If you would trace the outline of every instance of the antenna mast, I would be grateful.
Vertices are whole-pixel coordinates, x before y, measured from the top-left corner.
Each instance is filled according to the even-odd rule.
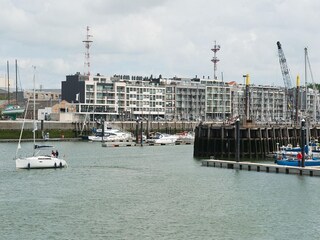
[[[94,36],[89,34],[90,28],[91,27],[87,26],[86,31],[87,31],[86,38],[86,39],[82,41],[84,44],[86,49],[85,56],[85,61],[84,63],[85,71],[84,75],[89,76],[90,76],[90,50],[89,52],[91,44],[93,41],[89,39]]]
[[[217,51],[221,50],[220,49],[220,45],[216,45],[216,40],[214,46],[211,50],[214,52],[214,56],[211,61],[214,63],[214,79],[217,79],[216,73],[217,69],[217,63],[220,61],[216,56]]]

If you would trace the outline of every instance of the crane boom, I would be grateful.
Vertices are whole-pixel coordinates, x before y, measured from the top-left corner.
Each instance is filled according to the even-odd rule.
[[[286,59],[283,51],[281,45],[281,44],[278,40],[277,44],[278,48],[279,61],[281,69],[284,82],[285,87],[287,90],[292,88],[292,84],[289,70],[288,68]]]
[[[287,106],[285,119],[290,121],[295,120],[297,120],[295,115],[294,102],[294,96],[291,79],[290,74],[285,56],[281,46],[281,44],[278,40],[277,45],[278,49],[279,61],[281,69],[283,79],[285,88],[285,92],[286,106]]]

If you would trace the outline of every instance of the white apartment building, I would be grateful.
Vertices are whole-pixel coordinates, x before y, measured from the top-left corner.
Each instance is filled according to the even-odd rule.
[[[113,81],[109,78],[102,76],[95,76],[90,78],[84,82],[84,90],[85,88],[83,100],[78,102],[78,112],[84,114],[88,114],[92,115],[91,119],[99,119],[101,118],[109,120],[116,119],[124,119],[127,112],[126,103],[126,83],[122,81]],[[81,91],[77,94],[79,94],[81,97]]]
[[[164,84],[166,88],[165,105],[165,119],[172,120],[190,120],[192,121],[199,120],[197,121],[204,120],[205,116],[205,86],[200,84],[200,80],[196,78],[192,79],[188,78],[180,78],[174,77],[174,78],[161,79],[162,84]]]
[[[206,90],[205,101],[206,99],[205,110],[206,120],[210,121],[213,120],[224,120],[230,117],[231,115],[231,89],[229,85],[220,80],[216,80],[204,79],[200,83],[206,86]]]
[[[136,76],[120,75],[122,76],[107,77],[99,75],[95,76],[91,76],[86,78],[79,74],[67,76],[67,80],[62,83],[62,92],[63,98],[70,102],[73,102],[77,104],[77,114],[90,115],[90,120],[102,118],[108,120],[131,120],[139,118],[148,118],[152,119],[156,116],[164,116],[165,112],[165,87],[156,82],[146,81],[142,77]]]
[[[277,122],[284,121],[288,119],[288,106],[286,103],[285,92],[283,88],[272,86],[266,86],[258,85],[260,86],[250,85],[248,94],[249,100],[248,99],[249,107],[249,114],[248,119],[264,122]],[[242,84],[238,85],[233,85],[231,89],[232,93],[232,117],[236,117],[240,116],[242,118],[246,117],[246,86]]]
[[[129,113],[130,119],[135,119],[138,117],[146,119],[146,118],[151,120],[157,117],[165,115],[165,96],[166,90],[165,86],[161,86],[160,84],[154,84],[149,82],[141,81],[128,81],[126,84],[126,106],[125,111]]]
[[[212,121],[232,119],[238,117],[250,119],[263,122],[277,122],[292,121],[292,115],[289,111],[284,88],[272,86],[260,86],[250,85],[247,89],[244,84],[228,83],[219,80],[192,78],[163,78],[160,76],[157,78],[137,76],[121,75],[116,75],[112,77],[107,77],[100,75],[87,77],[79,74],[67,76],[67,80],[62,83],[62,99],[71,103],[75,103],[77,107],[77,114],[90,115],[91,120],[100,118],[108,120],[135,120],[139,118],[154,120],[156,119],[198,121]],[[307,100],[301,100],[299,104],[299,110],[305,101],[308,107],[307,112],[311,119],[319,119],[319,107],[318,92],[316,91],[308,90],[307,96]],[[300,99],[305,99],[305,90],[302,88],[298,94]],[[299,111],[299,117],[306,116],[306,111]]]

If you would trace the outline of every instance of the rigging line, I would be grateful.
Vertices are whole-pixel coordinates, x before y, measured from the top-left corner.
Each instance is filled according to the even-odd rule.
[[[29,99],[28,98],[25,110],[24,118],[22,126],[20,133],[19,140],[16,152],[15,158],[17,158],[17,156],[18,152],[21,147],[21,140],[24,127],[26,119],[27,112],[29,103]]]
[[[313,85],[314,84],[315,84],[313,76],[313,72],[312,71],[311,66],[308,55],[307,56],[307,60],[310,73]]]
[[[17,68],[18,76],[18,80],[19,84],[18,87],[19,85],[21,92],[23,90],[21,82],[20,74],[20,70],[18,66]]]
[[[319,98],[317,94],[319,92],[317,88],[316,89],[316,85],[314,79],[312,70],[308,54],[307,53],[306,57],[310,73],[312,81],[313,88],[315,92],[314,95],[316,99],[316,101],[315,101],[318,106],[318,108],[319,108],[320,105]],[[317,110],[319,111],[317,112],[320,112],[320,109]]]

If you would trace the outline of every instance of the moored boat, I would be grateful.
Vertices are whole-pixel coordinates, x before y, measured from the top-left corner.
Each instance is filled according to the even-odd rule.
[[[178,137],[176,141],[177,146],[179,144],[193,144],[195,139],[195,135],[194,132],[190,132],[184,131],[184,132],[176,134]]]
[[[296,166],[298,167],[302,165],[302,163],[301,159],[294,158],[292,159],[285,158],[277,160],[276,159],[276,164],[281,165],[292,166]],[[312,159],[306,159],[304,163],[304,166],[320,166],[320,159],[318,158],[314,158]]]
[[[294,147],[290,144],[286,145],[288,146],[283,146],[279,148],[275,155],[279,157],[280,156],[286,156],[283,158],[288,157],[293,157],[293,158],[297,157],[298,153],[302,152],[301,151],[301,147],[298,145],[295,147]],[[319,149],[314,147],[312,143],[309,143],[311,144],[305,146],[304,151],[306,153],[306,157],[316,158],[320,158],[320,153]]]
[[[102,132],[99,133],[99,131],[96,135],[90,136],[88,136],[88,140],[91,141],[129,141],[133,141],[132,133],[120,131],[119,129],[108,129],[106,130],[105,130],[103,135],[102,137]]]
[[[157,131],[153,137],[146,140],[147,143],[154,144],[175,144],[175,143],[179,137],[177,135],[173,135],[162,133],[158,133]]]
[[[25,109],[21,107],[18,105],[7,105],[5,109],[2,112],[3,115],[11,117],[15,117],[19,115],[22,115],[23,114]]]

